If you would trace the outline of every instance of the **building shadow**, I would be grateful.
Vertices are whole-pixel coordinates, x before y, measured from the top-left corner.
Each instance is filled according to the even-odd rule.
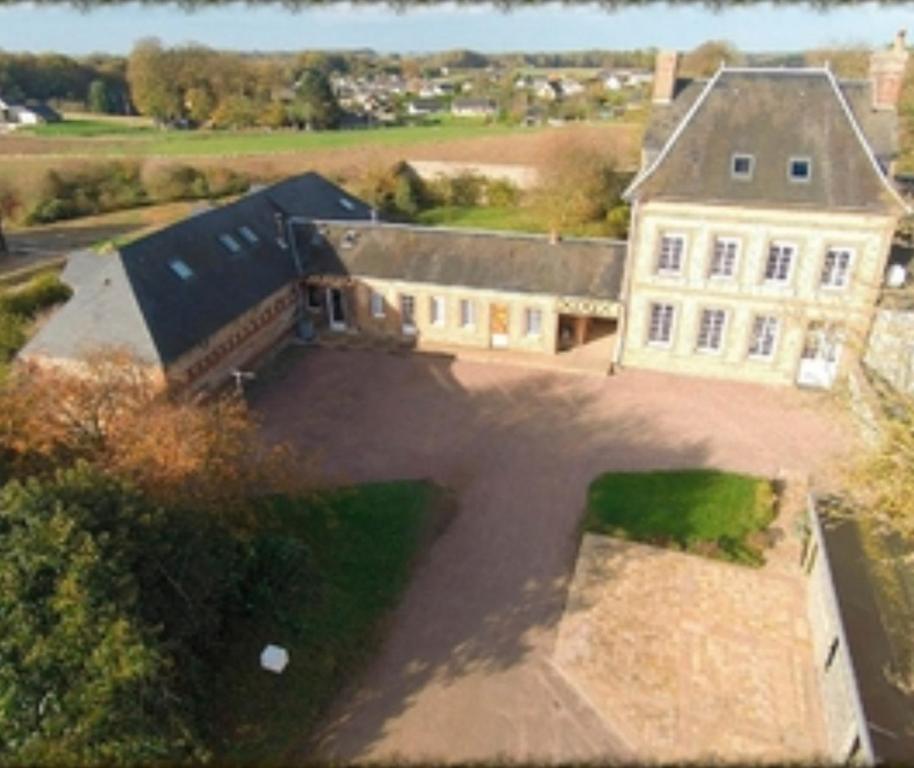
[[[281,379],[258,391],[253,398],[269,440],[288,440],[304,451],[322,454],[326,479],[341,484],[408,478],[428,478],[455,491],[460,509],[448,528],[423,557],[391,621],[386,639],[374,659],[335,703],[315,737],[297,746],[288,760],[337,759],[347,761],[363,759],[388,735],[391,724],[414,707],[431,685],[438,694],[472,676],[506,676],[532,688],[521,695],[541,695],[548,707],[548,692],[538,689],[524,670],[549,653],[563,611],[579,541],[587,488],[593,477],[608,470],[670,469],[708,465],[707,442],[661,433],[650,419],[605,396],[606,379],[475,364],[458,366],[450,356],[368,350],[304,349],[294,354]],[[499,702],[479,700],[477,716],[483,720],[501,706]]]

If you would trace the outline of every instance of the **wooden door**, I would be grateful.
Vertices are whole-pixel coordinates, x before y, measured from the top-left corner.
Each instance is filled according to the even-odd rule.
[[[509,323],[509,309],[507,305],[493,303],[490,307],[490,334],[492,347],[505,347],[508,345]]]

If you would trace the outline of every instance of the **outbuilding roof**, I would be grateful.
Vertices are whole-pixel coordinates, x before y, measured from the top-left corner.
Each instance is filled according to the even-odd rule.
[[[333,222],[320,222],[317,226],[321,237],[305,270],[314,274],[348,275],[513,293],[540,294],[608,300],[619,300],[627,246],[624,241],[570,238],[552,242],[548,236],[510,234],[497,232],[431,228],[378,223],[350,225]]]
[[[647,132],[645,148],[651,161],[629,188],[627,196],[634,199],[685,200],[696,203],[729,204],[883,212],[903,208],[903,204],[885,174],[878,154],[887,159],[893,151],[891,119],[869,114],[866,104],[869,93],[862,83],[840,85],[828,69],[777,69],[723,68],[705,84],[687,83],[671,107],[659,110],[659,116]],[[791,181],[787,168],[794,157],[810,160],[811,176],[804,182]],[[731,171],[733,158],[737,154],[752,156],[753,170],[750,179],[736,178]]]
[[[368,219],[373,214],[369,206],[315,173],[309,173],[254,192],[232,203],[190,217],[122,247],[117,254],[96,257],[104,266],[87,269],[85,254],[74,260],[64,276],[74,289],[74,297],[52,317],[23,352],[60,357],[79,358],[90,341],[95,346],[127,346],[144,362],[168,365],[293,280],[298,273],[293,249],[280,243],[282,222],[332,216],[338,219]]]

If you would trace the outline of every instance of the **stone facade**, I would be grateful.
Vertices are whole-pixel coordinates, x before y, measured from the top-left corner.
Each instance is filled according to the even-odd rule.
[[[347,279],[320,277],[310,279],[306,288],[308,309],[318,326],[341,332],[354,332],[381,337],[414,340],[417,346],[432,345],[462,346],[472,348],[501,348],[531,352],[554,353],[557,349],[559,318],[557,297],[532,294],[519,294],[367,278]],[[329,290],[342,291],[344,323],[331,323]],[[409,324],[403,314],[403,297],[412,298],[413,322]],[[464,301],[468,303],[470,316],[461,306]],[[538,322],[529,314],[538,313]]]
[[[866,365],[900,391],[914,395],[914,307],[901,307],[881,306],[876,313],[864,360]]]
[[[742,379],[777,384],[796,383],[811,322],[833,329],[841,343],[837,366],[844,367],[868,331],[890,244],[895,219],[887,215],[772,210],[655,201],[635,206],[630,246],[625,333],[621,364],[681,373]],[[723,310],[724,321],[719,350],[699,351],[698,343],[702,314],[704,310]],[[847,249],[851,255],[843,287],[823,286],[823,268],[827,250],[834,248]],[[777,321],[771,353],[750,355],[750,343],[757,317],[775,317]],[[777,281],[765,279],[771,244],[788,244],[794,248],[785,279]],[[672,305],[672,333],[667,344],[649,339],[653,304]],[[731,276],[711,276],[711,263],[717,238],[735,242],[735,257]],[[683,238],[679,269],[663,269],[658,266],[663,237]]]

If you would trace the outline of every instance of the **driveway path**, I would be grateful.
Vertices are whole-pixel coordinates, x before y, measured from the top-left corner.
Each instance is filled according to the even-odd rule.
[[[339,759],[490,760],[498,756],[539,761],[621,757],[632,753],[616,731],[549,666],[578,543],[577,529],[589,481],[601,471],[708,466],[773,475],[779,471],[811,472],[844,445],[838,417],[823,412],[821,400],[803,392],[629,371],[606,379],[457,361],[444,357],[314,349],[303,352],[281,379],[266,385],[256,400],[269,436],[320,451],[326,471],[336,481],[349,482],[427,476],[458,491],[461,511],[421,563],[392,620],[386,642],[357,685],[339,699],[319,737],[318,754]]]

